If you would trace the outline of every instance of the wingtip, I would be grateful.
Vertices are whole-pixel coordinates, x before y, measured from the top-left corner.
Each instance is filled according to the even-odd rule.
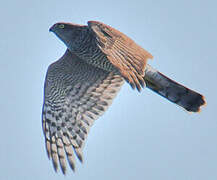
[[[56,173],[58,173],[58,164],[57,164],[53,162],[53,167]]]
[[[75,172],[75,165],[70,163],[69,164],[69,165],[72,171]]]
[[[63,175],[66,175],[67,167],[66,169],[66,164],[62,164],[60,161],[61,172],[62,170]]]
[[[81,163],[83,163],[83,154],[80,148],[75,148],[75,151],[77,156]]]
[[[66,176],[66,167],[65,169],[61,168],[63,175]]]

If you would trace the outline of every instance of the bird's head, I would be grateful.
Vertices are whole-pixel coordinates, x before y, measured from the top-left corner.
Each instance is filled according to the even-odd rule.
[[[74,49],[74,48],[78,47],[81,42],[81,40],[85,35],[85,31],[87,31],[87,26],[75,24],[69,23],[60,22],[55,24],[49,29],[49,31],[54,33],[58,38],[64,42],[68,49],[69,48],[72,52]]]

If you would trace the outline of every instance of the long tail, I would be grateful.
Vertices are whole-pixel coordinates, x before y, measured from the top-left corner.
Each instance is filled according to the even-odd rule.
[[[204,96],[190,89],[185,87],[170,79],[156,70],[154,69],[149,65],[147,65],[144,78],[146,83],[146,86],[155,92],[164,97],[170,101],[182,107],[188,111],[191,112],[199,112],[201,106],[206,104]]]

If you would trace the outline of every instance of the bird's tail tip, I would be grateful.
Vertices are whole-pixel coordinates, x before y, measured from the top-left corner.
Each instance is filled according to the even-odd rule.
[[[203,110],[201,109],[204,108],[207,104],[205,97],[206,96],[201,95],[201,102],[199,106],[197,111],[195,112],[199,113]]]
[[[205,106],[206,105],[206,101],[204,96],[199,93],[184,86],[178,83],[159,72],[150,67],[146,69],[146,70],[145,80],[147,87],[172,102],[180,106],[189,112],[193,112],[198,113],[196,112],[201,112],[201,107]]]

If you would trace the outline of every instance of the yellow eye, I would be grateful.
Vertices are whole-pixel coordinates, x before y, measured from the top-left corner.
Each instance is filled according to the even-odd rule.
[[[62,29],[64,28],[64,24],[59,24],[58,27]]]

